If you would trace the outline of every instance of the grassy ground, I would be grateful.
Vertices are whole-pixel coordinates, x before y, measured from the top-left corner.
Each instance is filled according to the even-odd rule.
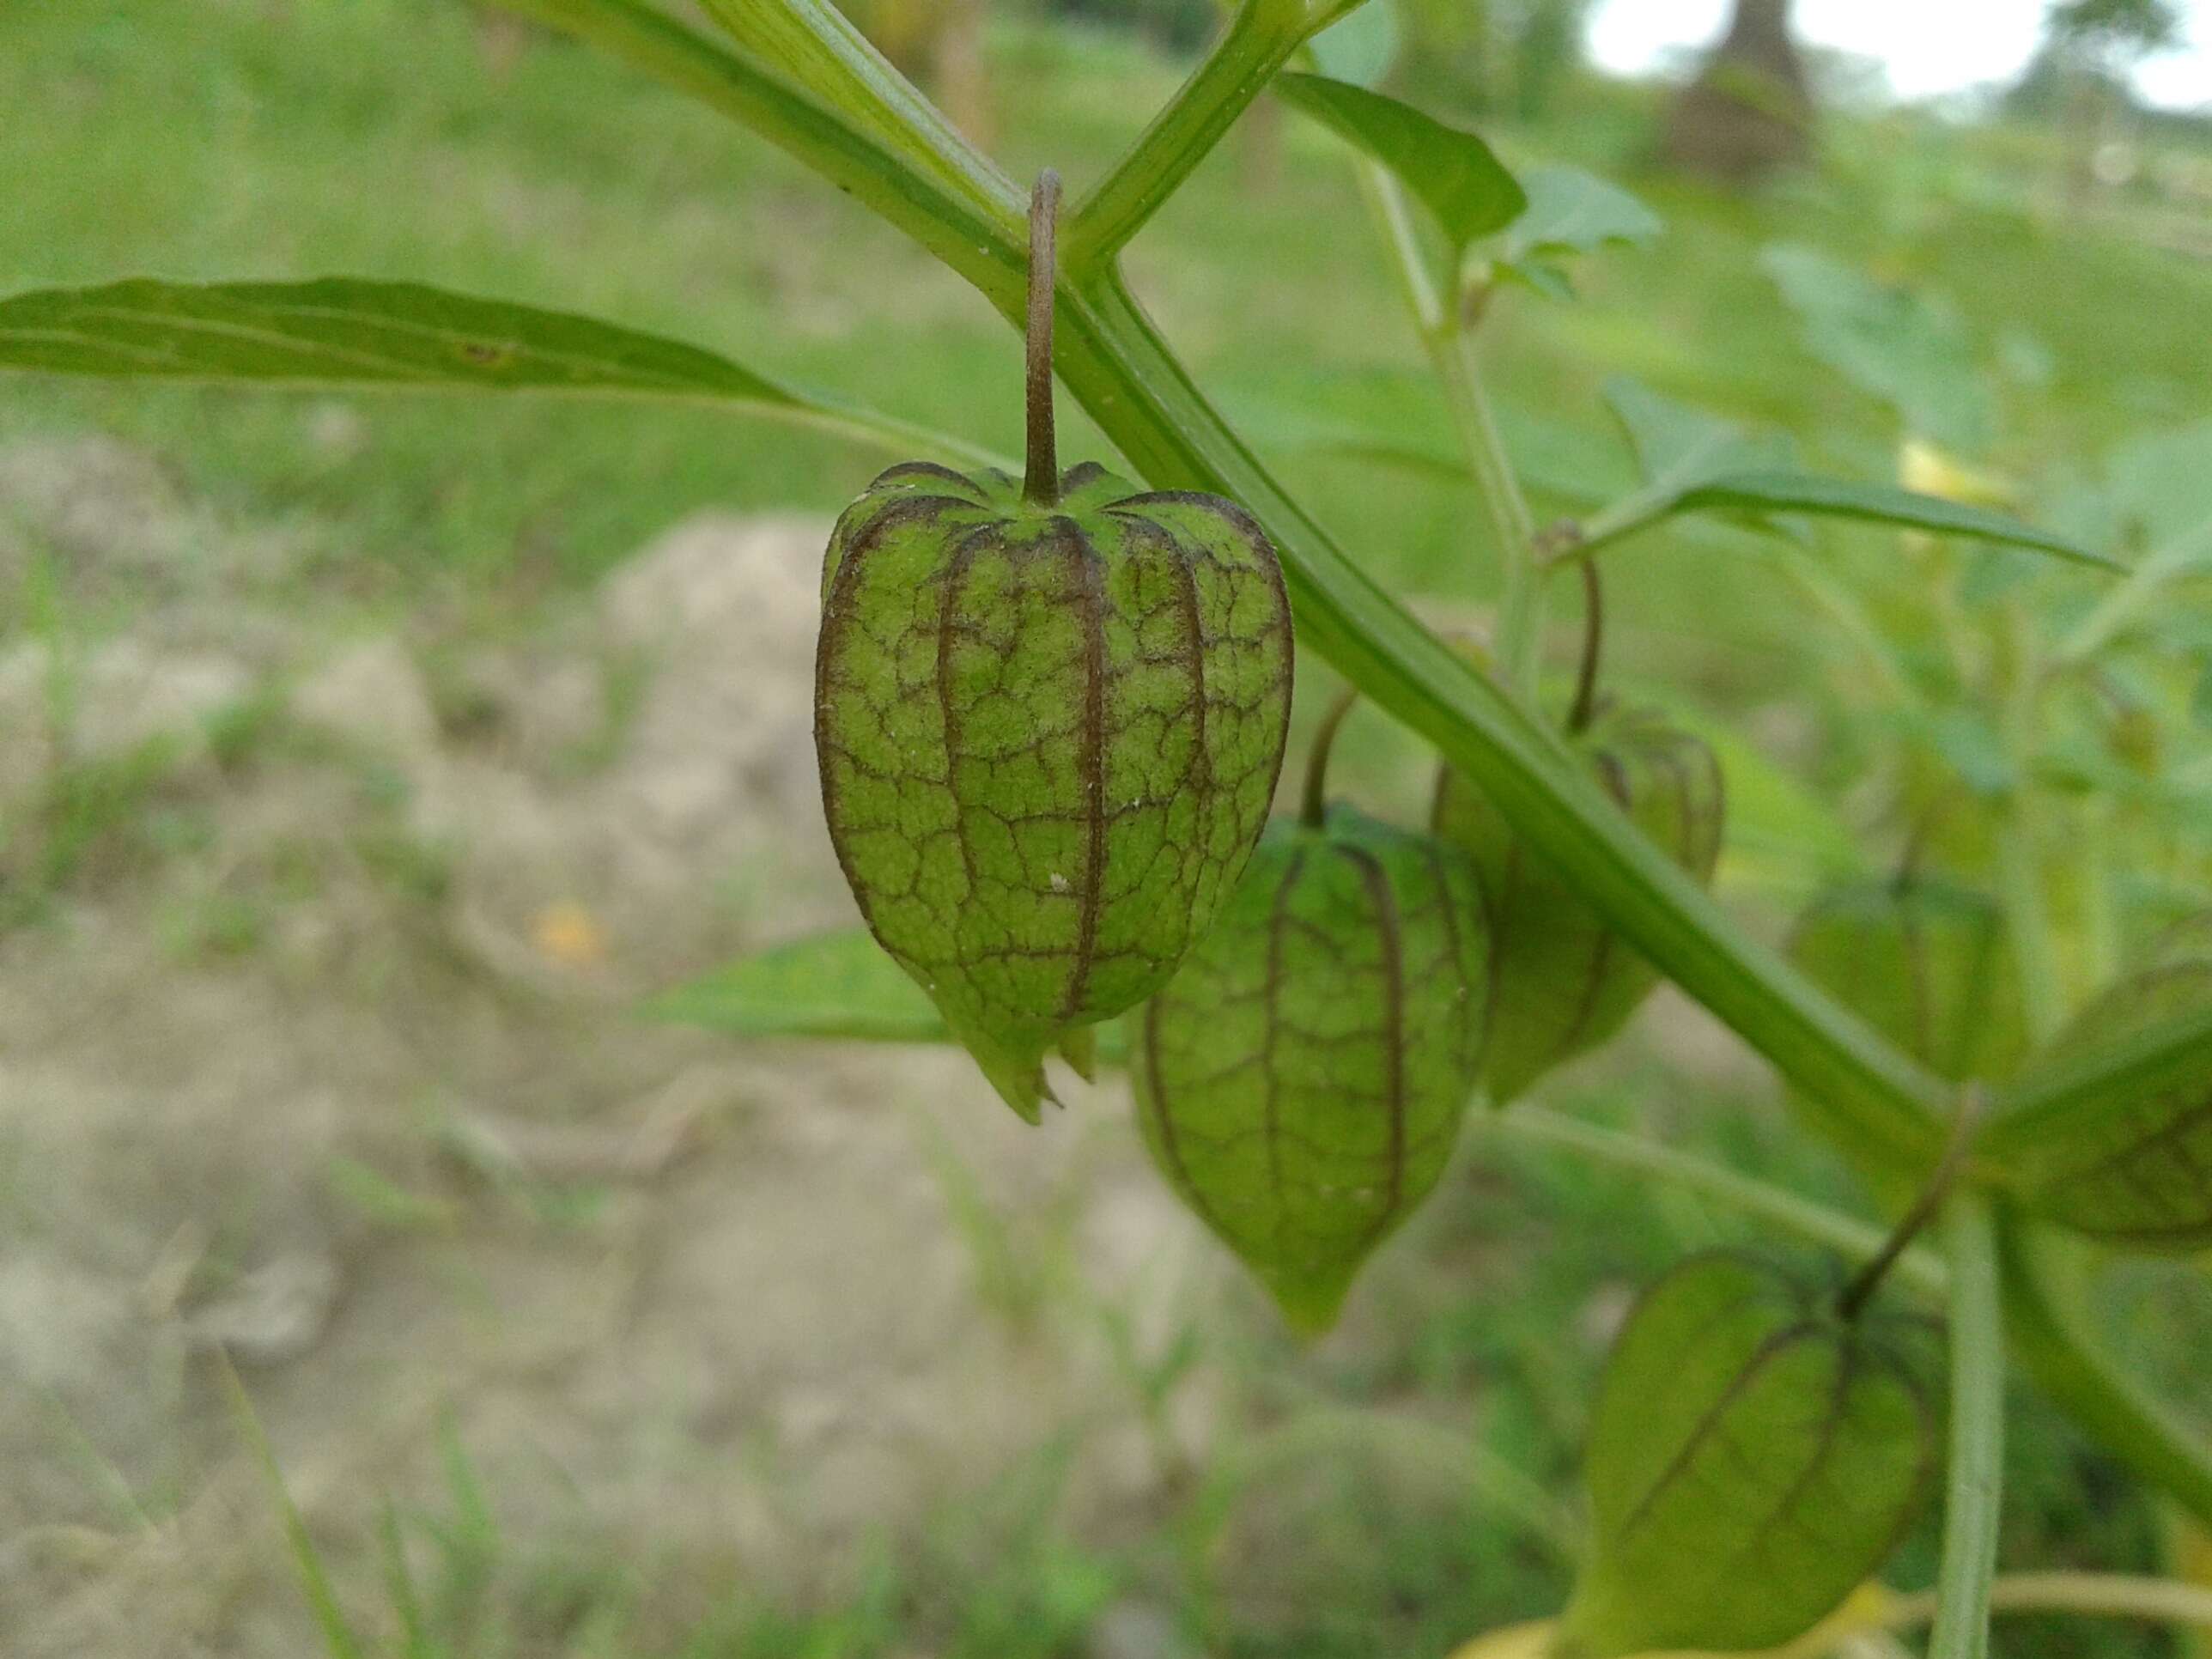
[[[1077,1423],[991,1480],[932,1494],[923,1524],[857,1535],[828,1587],[730,1583],[501,1524],[458,1433],[446,1446],[441,1491],[401,1512],[414,1570],[379,1618],[405,1654],[592,1654],[724,1659],[1203,1651],[1246,1659],[1436,1654],[1486,1626],[1553,1609],[1565,1577],[1555,1528],[1603,1338],[1632,1287],[1688,1248],[1743,1232],[1739,1221],[1680,1194],[1509,1144],[1484,1144],[1412,1231],[1342,1342],[1296,1356],[1248,1299],[1203,1341],[1237,1402],[1228,1424],[1131,1519],[1087,1529],[1066,1518]],[[1007,449],[1018,442],[1018,362],[1000,324],[971,293],[775,154],[625,73],[550,40],[489,57],[466,12],[431,0],[211,0],[191,8],[86,0],[0,14],[0,292],[118,276],[399,276],[626,319]],[[1822,179],[1747,204],[1640,174],[1650,110],[1640,95],[1588,89],[1507,149],[1573,160],[1635,182],[1671,226],[1655,248],[1607,255],[1571,307],[1513,298],[1492,354],[1501,398],[1546,475],[1618,488],[1628,463],[1597,397],[1610,374],[1790,432],[1836,469],[1883,477],[1895,466],[1896,418],[1809,357],[1759,252],[1802,241],[1956,301],[1998,410],[1984,460],[2043,494],[2131,433],[2206,412],[2199,374],[2212,269],[2116,240],[2058,235],[2033,210],[2035,180],[1973,140],[1908,121],[1841,130]],[[202,526],[173,556],[218,562],[242,524],[282,544],[283,557],[223,581],[313,639],[393,628],[430,661],[484,642],[553,641],[584,594],[664,527],[701,507],[834,511],[883,459],[820,437],[698,413],[410,398],[348,401],[0,382],[0,446],[99,433],[155,457]],[[1278,170],[1232,139],[1132,252],[1139,288],[1206,383],[1231,406],[1437,426],[1390,286],[1334,153],[1296,128]],[[1619,673],[1668,685],[1820,776],[1824,740],[1777,712],[1829,659],[1793,589],[1739,539],[1683,534],[1623,558],[1613,592]],[[1757,1073],[1714,1056],[1717,1037],[1677,1006],[1548,1103],[1678,1140],[1844,1205],[1857,1201],[1841,1169],[1796,1135]],[[1116,41],[1006,35],[996,54],[1008,165],[1091,176],[1172,84],[1175,70]],[[0,854],[15,892],[91,890],[106,866],[153,863],[195,845],[157,747],[56,779]],[[1482,598],[1480,520],[1459,487],[1278,445],[1346,543],[1395,586],[1451,607]],[[2143,1569],[2154,1562],[2159,1516],[2044,1407],[2023,1396],[2011,1454],[2008,1547],[2024,1562]],[[64,628],[85,641],[129,636],[148,596],[36,545],[0,587],[0,647]],[[979,1272],[1012,1310],[1057,1291],[1024,1260],[1032,1221],[955,1199]],[[279,871],[253,906],[187,915],[188,953],[253,953],[289,891]],[[395,831],[372,768],[342,808],[384,840],[396,884],[438,889],[435,859]],[[2153,1635],[2040,1623],[2015,1626],[2018,1653],[2112,1656],[2171,1652]],[[1350,787],[1404,803],[1422,784],[1410,751],[1374,729],[1342,767]],[[2137,1288],[2118,1314],[2172,1340],[2203,1305],[2162,1279]],[[284,747],[249,701],[226,716],[240,768]],[[1170,1401],[1190,1358],[1171,1347],[1136,1366],[1138,1393]],[[1835,539],[1844,567],[1890,555],[1881,538]],[[1931,1576],[1927,1530],[1899,1558],[1900,1582]]]

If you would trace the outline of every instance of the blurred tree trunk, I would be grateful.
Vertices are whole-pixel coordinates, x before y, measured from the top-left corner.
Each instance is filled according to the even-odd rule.
[[[1789,24],[1790,0],[1736,0],[1729,29],[1670,111],[1662,141],[1662,155],[1670,165],[1731,187],[1740,187],[1810,157],[1814,106],[1808,78]]]

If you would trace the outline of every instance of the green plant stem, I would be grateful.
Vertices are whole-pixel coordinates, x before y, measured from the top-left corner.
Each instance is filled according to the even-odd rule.
[[[1376,218],[1414,323],[1431,362],[1490,524],[1498,562],[1500,599],[1494,650],[1505,685],[1532,711],[1536,708],[1542,629],[1543,573],[1535,553],[1535,522],[1511,465],[1482,381],[1474,340],[1451,295],[1437,290],[1420,244],[1404,190],[1394,175],[1379,163],[1363,160],[1356,164],[1360,184]]]
[[[1058,345],[1060,375],[1139,472],[1158,487],[1212,489],[1237,499],[1266,526],[1281,554],[1301,637],[1385,709],[1481,783],[1516,832],[1538,846],[1628,939],[1809,1093],[1823,1098],[1890,1162],[1920,1168],[1936,1154],[1949,1098],[1942,1085],[1737,927],[1704,890],[1625,820],[1596,781],[1566,757],[1558,738],[1411,617],[1292,501],[1208,404],[1111,270],[1093,261],[1062,264]],[[525,10],[571,27],[733,115],[884,215],[976,285],[1012,324],[1021,320],[1026,271],[1026,230],[1015,208],[982,211],[813,102],[629,0],[525,0]]]
[[[2086,1326],[2074,1288],[2065,1280],[2057,1253],[2063,1245],[2081,1246],[2030,1229],[2019,1217],[2008,1213],[2000,1216],[1998,1239],[2008,1331],[2013,1350],[2042,1389],[2141,1478],[2173,1498],[2202,1525],[2212,1528],[2212,1450],[2203,1437],[2142,1387]]]
[[[1995,1573],[2002,1472],[2005,1352],[1998,1259],[1989,1201],[1978,1194],[1964,1193],[1954,1200],[1949,1226],[1952,1286],[1948,1343],[1951,1358],[1951,1425],[1948,1486],[1929,1659],[1984,1659],[1987,1653],[1990,1589]]]
[[[1103,179],[1080,199],[1072,211],[1065,238],[1069,264],[1100,267],[1109,263],[1182,185],[1308,35],[1313,27],[1302,0],[1243,0],[1207,56]]]
[[[1858,1261],[1871,1260],[1883,1249],[1887,1237],[1881,1227],[1809,1200],[1784,1188],[1640,1136],[1593,1125],[1538,1107],[1518,1104],[1478,1122],[1482,1131],[1528,1145],[1574,1152],[1613,1167],[1660,1178]],[[1941,1297],[1948,1287],[1948,1271],[1941,1256],[1917,1246],[1904,1249],[1892,1269],[1895,1278],[1924,1296]]]

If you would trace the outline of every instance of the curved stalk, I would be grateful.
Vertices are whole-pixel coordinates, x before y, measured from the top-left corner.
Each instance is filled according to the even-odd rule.
[[[1658,1178],[1857,1261],[1869,1261],[1881,1253],[1887,1239],[1881,1227],[1803,1198],[1789,1190],[1646,1138],[1604,1127],[1532,1105],[1516,1104],[1478,1122],[1476,1130],[1539,1146],[1573,1151],[1603,1164]],[[1899,1253],[1892,1269],[1896,1278],[1923,1296],[1941,1297],[1948,1285],[1948,1271],[1941,1257],[1916,1244]]]
[[[1058,173],[1048,168],[1039,173],[1030,204],[1025,347],[1026,435],[1024,499],[1032,505],[1047,509],[1056,506],[1060,495],[1054,404],[1054,336],[1056,276],[1055,240],[1061,184]]]
[[[1338,732],[1359,700],[1356,689],[1349,689],[1340,694],[1322,716],[1312,740],[1302,793],[1301,822],[1307,827],[1318,829],[1323,824],[1326,815],[1326,786],[1328,769]]]

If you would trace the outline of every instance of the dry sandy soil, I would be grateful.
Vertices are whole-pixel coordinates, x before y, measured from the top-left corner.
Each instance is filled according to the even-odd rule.
[[[0,645],[0,823],[17,825],[0,878],[26,881],[25,831],[61,773],[145,759],[153,775],[32,921],[0,933],[0,1650],[13,1656],[302,1655],[317,1642],[223,1376],[234,1364],[346,1602],[376,1627],[375,1518],[386,1497],[431,1511],[446,1501],[441,1437],[466,1449],[508,1536],[580,1540],[579,1551],[714,1589],[750,1582],[798,1595],[844,1572],[853,1540],[927,1525],[941,1507],[1073,1427],[1079,1524],[1110,1529],[1146,1511],[1220,1414],[1224,1373],[1202,1360],[1148,1423],[1132,1374],[1237,1287],[1143,1166],[1117,1089],[1100,1089],[1038,1132],[1015,1123],[953,1054],[739,1045],[640,1019],[639,996],[770,940],[850,917],[819,824],[807,719],[820,522],[706,516],[673,527],[569,615],[525,641],[429,656],[402,630],[321,638],[311,647],[260,574],[282,549],[178,499],[151,459],[101,441],[0,451],[0,591],[16,592],[30,544],[58,556],[82,615],[110,582],[131,585],[127,628]]]

